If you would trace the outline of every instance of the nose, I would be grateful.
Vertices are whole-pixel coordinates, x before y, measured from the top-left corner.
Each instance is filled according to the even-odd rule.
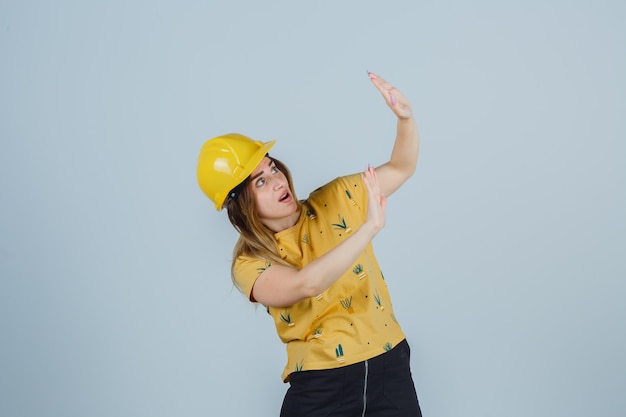
[[[273,179],[273,187],[275,190],[279,190],[282,188],[284,188],[285,184],[283,180],[279,179]]]

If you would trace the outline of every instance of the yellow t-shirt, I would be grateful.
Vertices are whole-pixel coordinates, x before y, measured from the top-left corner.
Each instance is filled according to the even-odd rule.
[[[273,317],[278,335],[287,347],[288,362],[281,376],[286,383],[292,372],[335,368],[360,362],[386,352],[406,337],[395,318],[387,286],[370,243],[353,264],[336,282],[319,296],[307,299],[287,308],[268,308],[268,313]],[[360,226],[365,219],[367,208],[367,191],[359,173],[351,176],[338,178],[313,192],[304,203],[302,212],[297,224],[290,228],[275,234],[278,250],[282,258],[299,269],[333,248]],[[249,297],[256,278],[272,264],[264,260],[242,256],[237,259],[234,270],[234,278],[242,292]]]

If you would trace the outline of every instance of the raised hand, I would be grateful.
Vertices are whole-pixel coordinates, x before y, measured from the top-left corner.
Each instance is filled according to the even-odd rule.
[[[368,208],[365,222],[370,222],[374,229],[375,233],[379,231],[384,227],[386,220],[386,208],[387,200],[385,195],[381,193],[381,192],[376,171],[373,167],[369,166],[365,172],[361,174],[367,190],[368,192]]]
[[[405,96],[396,88],[379,76],[373,73],[368,71],[368,74],[374,86],[377,88],[384,98],[387,104],[398,118],[403,119],[408,119],[413,116],[411,104]]]

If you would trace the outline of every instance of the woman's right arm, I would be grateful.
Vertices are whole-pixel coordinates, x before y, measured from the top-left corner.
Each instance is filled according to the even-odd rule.
[[[376,171],[370,167],[362,176],[368,192],[368,206],[366,219],[362,225],[347,238],[334,248],[308,264],[300,270],[279,264],[274,264],[259,275],[252,289],[252,299],[268,307],[287,307],[305,299],[319,295],[333,284],[354,262],[380,230],[384,227],[385,219],[386,197],[381,194]]]

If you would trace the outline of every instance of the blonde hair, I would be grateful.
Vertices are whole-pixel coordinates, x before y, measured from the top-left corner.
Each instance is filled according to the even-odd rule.
[[[274,233],[262,223],[259,217],[252,190],[249,186],[249,177],[229,194],[235,193],[234,197],[228,198],[224,205],[227,211],[230,222],[240,235],[238,240],[233,250],[233,257],[231,267],[231,276],[235,285],[234,270],[238,257],[247,256],[265,260],[266,262],[287,265],[291,265],[279,256],[277,249]],[[296,201],[291,174],[287,167],[280,161],[270,157],[275,164],[276,168],[284,174],[288,182],[289,189]]]

